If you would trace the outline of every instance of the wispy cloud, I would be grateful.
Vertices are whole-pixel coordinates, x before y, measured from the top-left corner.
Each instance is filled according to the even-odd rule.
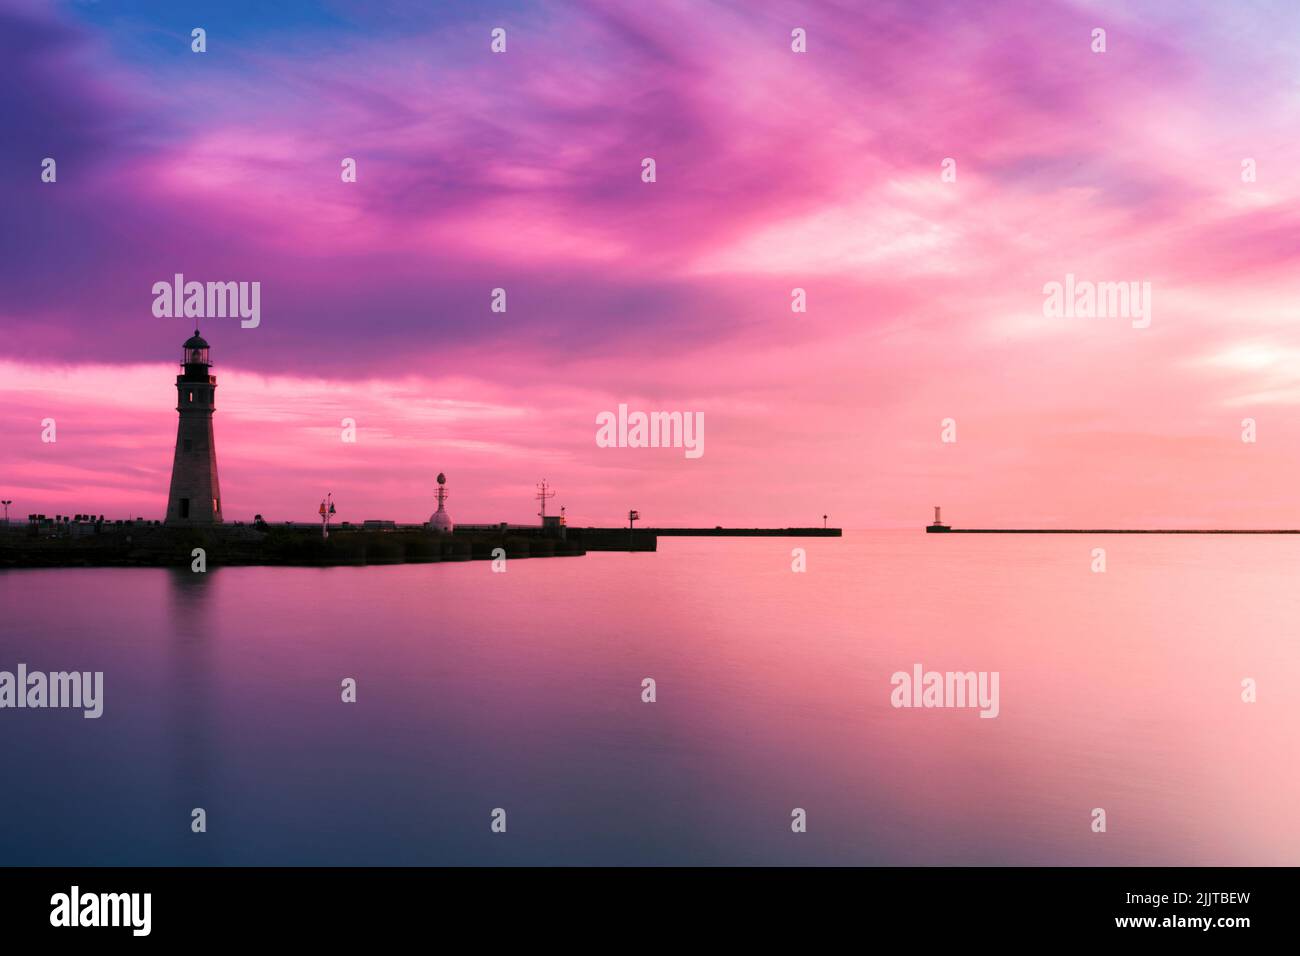
[[[487,14],[457,5],[277,5],[274,12],[206,11],[210,52],[188,53],[195,11],[6,2],[0,9],[0,49],[13,78],[0,88],[6,228],[1,236],[6,479],[47,508],[71,491],[145,509],[166,494],[172,387],[162,365],[185,336],[184,322],[151,316],[151,283],[172,276],[261,281],[264,320],[256,331],[208,322],[220,377],[218,438],[230,507],[286,511],[334,470],[378,507],[414,513],[424,472],[452,453],[497,511],[544,466],[610,514],[634,501],[712,519],[750,492],[746,510],[839,511],[846,523],[901,523],[919,494],[958,496],[986,513],[1012,510],[1037,493],[1005,472],[1031,466],[1035,482],[1068,481],[1099,510],[1126,507],[1111,484],[1077,484],[1116,456],[1166,483],[1203,479],[1201,500],[1240,474],[1241,462],[1213,442],[1252,408],[1293,402],[1290,355],[1300,348],[1295,316],[1300,184],[1294,57],[1284,40],[1300,16],[1285,3],[1247,10],[1219,4],[907,3],[520,4]],[[593,453],[591,416],[630,397],[707,412],[710,452],[693,470]],[[1153,327],[1044,319],[1041,287],[1070,273],[1098,280],[1153,282]],[[32,417],[56,399],[67,436],[97,434],[96,454],[32,445]],[[1288,423],[1271,422],[1253,452],[1281,474],[1296,474]],[[331,436],[346,407],[366,421],[371,449],[348,464]],[[1083,416],[1097,440],[1061,446],[1057,424]],[[508,55],[489,54],[487,30],[499,20],[511,31]],[[931,440],[947,415],[962,423],[956,450]],[[1263,495],[1224,506],[1268,513],[1280,502]],[[42,157],[58,158],[58,184],[38,182]],[[789,52],[791,27],[808,30],[808,54]],[[1108,28],[1107,53],[1088,50],[1093,26]],[[790,313],[793,286],[807,289],[809,312]],[[488,311],[495,287],[508,289],[508,313]],[[340,182],[342,157],[358,160],[358,182]],[[638,178],[644,156],[659,164],[654,185]],[[939,180],[944,157],[956,159],[957,182]],[[1239,176],[1246,157],[1258,164],[1255,183]]]

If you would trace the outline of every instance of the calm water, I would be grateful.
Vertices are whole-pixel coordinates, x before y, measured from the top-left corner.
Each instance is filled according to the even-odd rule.
[[[489,563],[334,569],[231,568],[200,574],[147,569],[0,572],[0,669],[104,670],[105,715],[96,722],[75,711],[0,710],[0,862],[11,864],[1300,864],[1298,733],[1300,729],[1300,538],[1000,537],[877,533],[825,540],[664,539],[660,553],[510,562],[507,574],[492,574]],[[919,662],[928,669],[1000,671],[1000,717],[981,720],[973,710],[893,709],[889,675]],[[208,810],[208,833],[190,833],[190,808]],[[808,573],[790,572],[792,546],[808,549]],[[1090,572],[1091,547],[1107,548],[1108,572]],[[791,808],[808,810],[808,833],[790,832]],[[357,704],[339,702],[343,677],[358,680]],[[1090,832],[1091,808],[1106,808],[1108,833]],[[508,833],[490,833],[490,811],[506,808]],[[1241,702],[1241,679],[1258,681],[1258,704]],[[658,702],[641,703],[641,679],[656,678]]]

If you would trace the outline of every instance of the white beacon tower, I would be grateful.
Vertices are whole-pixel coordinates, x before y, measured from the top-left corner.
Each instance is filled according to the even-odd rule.
[[[439,473],[437,477],[437,510],[431,517],[429,524],[431,530],[441,533],[451,533],[455,527],[452,520],[445,510],[445,502],[447,495],[445,484],[446,479],[445,474]]]

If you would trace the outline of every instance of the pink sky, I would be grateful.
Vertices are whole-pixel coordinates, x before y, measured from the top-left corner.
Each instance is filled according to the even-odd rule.
[[[333,491],[343,519],[428,517],[435,473],[447,472],[458,521],[532,520],[534,482],[549,478],[574,523],[614,524],[633,506],[652,524],[837,524],[847,527],[920,527],[938,503],[955,525],[1300,526],[1300,270],[1300,80],[1290,43],[1300,16],[1284,5],[1146,4],[1140,17],[1123,4],[800,4],[525,4],[487,11],[395,4],[376,14],[344,4],[208,23],[209,53],[189,53],[190,10],[136,11],[0,3],[0,49],[19,76],[0,92],[6,229],[0,273],[0,489],[15,514],[89,511],[162,517],[175,432],[174,364],[191,325],[151,315],[151,284],[171,277],[262,282],[262,325],[203,320],[218,375],[216,434],[226,519],[310,520],[322,494]],[[597,448],[595,416],[619,406],[704,413],[707,451]],[[1045,318],[1042,286],[1066,277],[1152,283],[1151,327],[1120,318]],[[490,29],[508,28],[507,53],[488,51]],[[343,156],[358,159],[358,182],[339,181]],[[39,182],[43,157],[58,159],[58,182]],[[808,53],[790,51],[791,28],[808,30]],[[494,287],[507,289],[508,313],[488,310]],[[794,287],[807,289],[808,313],[790,312]],[[357,443],[340,441],[341,419],[358,421]],[[1107,29],[1107,52],[1090,51],[1092,28]],[[657,182],[640,181],[645,156],[657,159]],[[957,182],[940,181],[943,158],[957,160]],[[940,442],[943,419],[956,419],[957,442]],[[57,443],[41,442],[44,418],[57,420]],[[1242,418],[1256,420],[1258,441],[1242,442]],[[1255,159],[1258,180],[1242,182],[1242,159]]]

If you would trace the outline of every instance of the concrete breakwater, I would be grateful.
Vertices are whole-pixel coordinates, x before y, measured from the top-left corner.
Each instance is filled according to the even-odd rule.
[[[273,526],[232,525],[201,529],[143,525],[130,525],[78,536],[32,534],[16,528],[0,534],[0,567],[191,566],[202,550],[202,560],[209,566],[256,565],[297,565],[312,566],[423,563],[511,558],[580,556],[586,552],[580,543],[539,536],[531,537],[506,532],[445,535],[421,529],[373,530],[351,529],[332,530],[327,540],[318,530]]]
[[[558,533],[535,526],[509,525],[460,526],[452,533],[439,533],[419,525],[373,522],[371,527],[336,525],[324,539],[318,526],[304,524],[233,523],[204,528],[168,526],[144,521],[107,523],[86,521],[72,524],[58,522],[0,528],[0,568],[124,566],[189,566],[201,556],[208,565],[293,565],[316,566],[422,563],[510,558],[582,556],[590,551],[656,552],[659,537],[840,537],[840,528],[620,528],[570,527]]]
[[[1300,534],[1300,529],[1074,529],[1070,528],[1048,529],[1002,529],[958,528],[930,525],[924,530],[928,533],[969,534],[1048,534],[1129,535],[1136,534],[1159,535],[1293,535]]]

